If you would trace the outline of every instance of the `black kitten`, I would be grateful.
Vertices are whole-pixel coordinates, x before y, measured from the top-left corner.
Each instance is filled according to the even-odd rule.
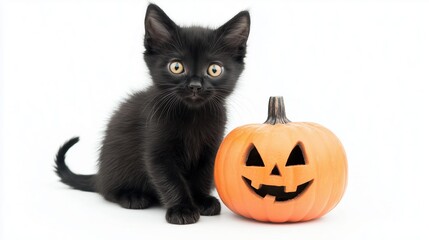
[[[144,41],[145,49],[144,57],[154,84],[147,89],[131,95],[119,108],[110,119],[101,148],[99,159],[99,170],[97,175],[80,175],[72,173],[65,164],[65,153],[80,139],[74,138],[65,143],[59,150],[56,157],[56,172],[63,182],[76,189],[101,193],[107,200],[118,203],[123,207],[133,209],[143,209],[155,204],[162,204],[167,208],[166,219],[169,223],[180,224],[196,223],[201,215],[216,215],[220,213],[220,202],[210,194],[213,186],[213,170],[215,154],[223,137],[226,120],[225,99],[231,94],[244,67],[244,59],[246,52],[246,43],[250,28],[250,17],[248,11],[242,11],[218,29],[210,29],[198,27],[179,27],[156,5],[150,4],[147,9],[145,21],[146,32]]]

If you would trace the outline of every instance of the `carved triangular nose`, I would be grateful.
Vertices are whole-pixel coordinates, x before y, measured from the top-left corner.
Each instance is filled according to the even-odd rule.
[[[277,163],[272,170],[270,174],[270,175],[274,175],[281,176],[281,175],[278,168]]]

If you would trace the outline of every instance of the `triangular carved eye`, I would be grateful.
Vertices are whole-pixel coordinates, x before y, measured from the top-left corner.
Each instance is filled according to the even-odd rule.
[[[258,151],[254,145],[253,145],[248,157],[247,161],[246,162],[246,166],[256,166],[263,167],[265,166],[261,157]]]
[[[288,159],[286,163],[286,166],[303,165],[305,165],[306,164],[302,150],[299,144],[297,144],[291,152]]]

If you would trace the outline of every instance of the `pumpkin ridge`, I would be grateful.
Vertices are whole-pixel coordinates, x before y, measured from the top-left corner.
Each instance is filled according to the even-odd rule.
[[[325,184],[324,186],[328,187],[329,191],[323,188],[323,192],[329,193],[326,198],[324,202],[320,202],[320,198],[318,203],[313,201],[312,208],[311,206],[310,211],[305,214],[303,219],[307,219],[307,217],[308,213],[312,213],[312,215],[319,216],[323,215],[325,211],[326,206],[329,206],[329,204],[332,200],[332,194],[333,186],[334,183],[329,184]],[[331,162],[332,157],[331,148],[328,147],[330,146],[326,146],[327,141],[328,142],[332,142],[330,135],[328,136],[325,134],[321,134],[322,127],[320,126],[315,127],[314,125],[310,124],[309,127],[314,132],[316,132],[318,139],[321,139],[320,143],[323,147],[323,149],[326,153],[327,157],[328,160],[329,158],[329,170],[331,170],[335,167],[332,166],[332,160]],[[315,192],[315,195],[319,195],[321,193]],[[317,191],[321,188],[318,188],[314,190]],[[319,211],[316,210],[319,209]]]
[[[301,144],[301,150],[305,159],[306,165],[303,166],[309,165],[313,168],[317,166],[317,163],[309,159],[307,145],[309,144],[307,140],[305,145],[302,140],[302,139],[306,139],[309,134],[311,137],[311,131],[306,124],[300,123],[294,123],[293,134],[296,135],[301,135],[301,139],[299,143]],[[302,220],[308,213],[312,208],[314,204],[316,196],[317,196],[316,189],[308,189],[307,194],[307,201],[306,205],[307,207],[304,214],[298,209],[302,209],[300,202],[296,202],[292,207],[293,214],[288,216],[289,221],[297,222]],[[311,187],[314,188],[317,186],[317,175],[313,174]],[[295,167],[301,167],[299,166],[292,166]],[[312,172],[312,169],[308,170]]]
[[[214,169],[223,169],[218,171],[217,171],[215,175],[218,180],[216,185],[219,186],[228,184],[226,175],[228,174],[228,166],[225,162],[226,157],[231,150],[233,146],[232,142],[233,142],[235,138],[241,137],[247,133],[239,130],[241,128],[236,128],[227,136],[221,144],[219,148],[224,150],[220,151],[216,157],[215,163],[221,166]],[[231,188],[224,188],[223,191],[219,191],[220,197],[228,207],[239,214],[241,214],[240,211],[237,211],[238,207],[233,202],[231,196],[234,196],[230,192],[235,190]]]
[[[344,191],[338,196],[333,196],[333,192],[334,188],[332,183],[330,186],[329,196],[328,200],[323,207],[319,214],[320,215],[322,215],[327,212],[334,208],[337,205],[341,199],[344,193]],[[327,128],[321,127],[319,125],[318,131],[324,133],[322,134],[318,133],[324,137],[329,137],[331,142],[333,141],[337,141],[339,142],[338,138],[329,130]],[[327,153],[330,155],[330,159],[334,158],[331,156],[335,156],[338,154],[333,154],[332,150],[336,150],[331,148],[326,148],[328,149]],[[336,168],[335,164],[331,161],[330,162],[331,169],[336,169]],[[347,170],[344,176],[344,178],[347,174]],[[345,180],[344,183],[345,185]]]
[[[245,195],[243,191],[246,189],[240,187],[239,189],[240,193],[239,195],[241,199],[241,202],[244,203],[245,207],[243,206],[242,205],[240,209],[246,211],[243,215],[248,216],[252,218],[255,218],[255,215],[260,215],[253,212],[249,210],[253,208],[252,207],[248,200],[247,202],[244,198]],[[253,131],[250,132],[245,139],[245,142],[248,143],[255,133],[256,130],[258,130],[258,128],[257,126],[254,130],[252,126]],[[250,148],[252,145],[256,148],[254,144],[253,143],[250,145],[246,146],[246,153],[250,152]],[[246,165],[246,160],[244,162],[240,162],[240,164],[241,166]],[[248,158],[248,154],[245,154],[246,156],[245,160]],[[241,171],[237,171],[240,172],[240,176],[242,174]]]

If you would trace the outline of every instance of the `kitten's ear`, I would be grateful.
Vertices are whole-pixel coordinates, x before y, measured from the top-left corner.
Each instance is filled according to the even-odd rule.
[[[146,48],[150,48],[157,45],[161,45],[172,40],[172,33],[176,31],[177,26],[165,13],[161,8],[154,4],[150,4],[147,8],[145,20],[145,41],[144,43]]]
[[[236,15],[230,20],[226,23],[220,27],[216,30],[219,31],[226,44],[232,47],[236,48],[240,48],[245,47],[249,35],[250,29],[250,15],[248,11],[242,11]]]

